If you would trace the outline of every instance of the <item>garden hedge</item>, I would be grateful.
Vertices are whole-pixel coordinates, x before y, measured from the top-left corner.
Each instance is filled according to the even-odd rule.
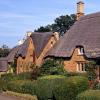
[[[57,100],[75,100],[77,95],[82,92],[88,89],[88,79],[84,77],[76,76],[72,77],[70,77],[65,80],[61,81],[58,83],[57,83],[55,88],[53,92],[56,99]]]
[[[37,95],[38,99],[41,100],[45,100],[52,99],[54,100],[55,97],[55,100],[75,100],[77,94],[82,92],[86,90],[88,87],[88,80],[84,77],[75,76],[73,77],[66,77],[62,76],[62,78],[60,74],[60,76],[55,76],[55,75],[53,76],[48,76],[40,78],[39,79],[34,81],[26,80],[21,80],[13,81],[9,82],[8,87],[7,85],[7,90],[21,93],[25,93],[33,95]]]
[[[100,100],[100,90],[88,90],[82,93],[77,96],[77,100]]]

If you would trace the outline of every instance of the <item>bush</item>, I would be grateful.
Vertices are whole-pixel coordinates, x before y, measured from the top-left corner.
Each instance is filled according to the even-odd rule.
[[[15,92],[22,93],[27,94],[25,93],[33,95],[35,94],[35,81],[23,80],[18,80],[16,81],[9,82],[9,84],[7,86],[7,90]]]
[[[1,80],[5,81],[6,82],[17,80],[22,80],[31,79],[31,72],[24,72],[26,73],[21,73],[17,75],[18,74],[10,74],[12,73],[8,74],[1,75]]]
[[[31,79],[36,80],[37,80],[38,76],[39,78],[40,72],[40,68],[38,66],[34,66],[33,69],[31,76]]]
[[[81,92],[87,89],[88,87],[88,82],[86,78],[84,77],[75,76],[73,77],[68,77],[68,78],[64,76],[58,75],[48,75],[50,76],[45,76],[37,79],[37,80],[32,81],[26,80],[21,80],[13,81],[9,82],[8,87],[7,85],[7,90],[16,92],[34,95],[37,95],[38,99],[41,100],[45,100],[52,99],[54,100],[55,97],[55,100],[75,100],[76,95]]]
[[[77,96],[77,100],[100,100],[100,90],[88,90],[82,93]]]
[[[1,80],[5,81],[6,82],[10,81],[14,79],[14,74],[10,73],[9,74],[5,74],[1,75]]]
[[[6,91],[7,83],[5,81],[1,80],[0,81],[0,92],[5,91]]]
[[[54,95],[56,99],[57,100],[75,100],[77,95],[77,94],[81,93],[81,92],[86,90],[87,88],[88,90],[88,81],[85,77],[73,76],[75,77],[71,77],[66,80],[60,81],[60,82],[56,84],[56,86],[54,90]]]
[[[39,78],[37,79],[39,80],[34,81],[36,80],[32,81],[26,80],[21,80],[13,81],[9,82],[8,87],[7,85],[7,90],[20,93],[26,93],[24,94],[28,93],[26,94],[37,95],[39,99],[40,100],[47,100],[48,98],[52,98],[53,96],[53,90],[57,83],[58,83],[63,80],[64,80],[65,76],[57,75],[48,75],[50,76],[46,76]]]
[[[48,75],[59,75],[60,73],[60,75],[64,73],[64,67],[62,63],[61,64],[61,60],[58,61],[53,59],[48,59],[48,61],[47,59],[41,67],[41,74]]]
[[[59,75],[50,75],[42,77],[37,80],[36,93],[37,96],[39,100],[44,100],[53,99],[53,91],[56,85],[61,81],[65,80],[67,78],[65,76]]]
[[[42,79],[46,80],[44,79],[48,80],[57,79],[66,78],[66,76],[60,75],[49,75],[47,76],[43,76],[38,78],[38,80],[44,80]]]
[[[82,76],[87,77],[87,73],[82,73],[72,72],[68,72],[67,71],[66,76],[70,77],[71,76]]]
[[[95,89],[100,90],[100,83],[96,83],[95,88]]]
[[[12,73],[8,74],[1,75],[0,82],[0,91],[6,91],[7,87],[8,85],[9,87],[9,83],[10,81],[23,80],[30,79],[30,73],[29,72],[27,73],[23,73],[16,75],[18,74],[10,74]],[[13,88],[13,86],[11,84],[10,86]]]

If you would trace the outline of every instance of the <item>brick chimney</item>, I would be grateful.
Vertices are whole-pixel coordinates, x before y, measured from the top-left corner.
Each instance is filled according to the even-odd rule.
[[[77,4],[77,15],[76,13],[77,17],[77,19],[78,21],[80,17],[84,15],[84,2],[83,1],[79,1]]]

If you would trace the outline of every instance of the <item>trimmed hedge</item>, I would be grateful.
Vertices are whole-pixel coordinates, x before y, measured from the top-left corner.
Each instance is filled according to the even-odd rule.
[[[98,83],[97,85],[96,83],[95,89],[96,89],[100,90],[100,83]]]
[[[7,83],[4,81],[0,79],[0,92],[5,91],[6,91],[7,87]]]
[[[35,84],[36,82],[35,81],[23,80],[16,80],[18,81],[13,81],[9,82],[7,86],[7,90],[20,93],[29,94],[34,95],[35,94],[34,90],[35,92]]]
[[[42,77],[35,81],[23,80],[22,81],[20,80],[9,82],[8,87],[7,85],[7,90],[21,93],[25,93],[33,95],[37,95],[38,99],[41,100],[45,100],[52,99],[54,100],[55,97],[55,100],[75,100],[77,94],[87,89],[88,87],[88,80],[84,77],[78,77],[80,76],[73,77],[69,77],[69,78],[59,75],[61,76],[57,76],[53,75],[55,76],[48,76]]]
[[[37,81],[36,92],[36,94],[39,100],[44,100],[53,99],[54,94],[53,93],[54,89],[58,83],[62,81],[62,82],[67,79],[65,76],[57,75],[59,76],[55,75],[54,76],[52,75],[48,75],[50,76],[46,76],[41,78]]]
[[[83,73],[71,72],[66,72],[66,76],[68,77],[73,76],[79,76],[88,77],[87,73]]]
[[[12,74],[12,73],[1,75],[1,80],[5,81],[6,82],[17,80],[22,80],[31,79],[31,72],[24,72],[26,73],[21,73],[17,75],[18,74]]]
[[[77,100],[100,100],[100,90],[88,90],[82,93],[77,96]]]
[[[84,77],[74,76],[75,77],[71,77],[66,80],[61,81],[57,84],[56,85],[55,89],[54,90],[54,95],[56,99],[57,100],[75,100],[77,95],[82,92],[88,89],[88,79]]]
[[[44,79],[48,80],[51,79],[49,80],[53,79],[57,79],[66,78],[66,76],[62,75],[49,75],[47,76],[43,76],[38,78],[38,80]]]

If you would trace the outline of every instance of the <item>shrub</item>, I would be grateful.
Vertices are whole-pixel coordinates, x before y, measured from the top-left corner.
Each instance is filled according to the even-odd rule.
[[[4,81],[0,79],[0,92],[5,91],[6,91],[7,83]]]
[[[30,73],[29,72],[27,73],[22,73],[17,75],[15,74],[10,74],[12,73],[8,74],[1,75],[0,82],[0,91],[6,91],[7,87],[8,85],[9,87],[9,83],[10,81],[23,80],[30,79]],[[10,86],[13,88],[13,86],[11,84]]]
[[[63,63],[62,65],[61,60],[57,60],[59,61],[52,59],[48,59],[48,61],[47,59],[41,67],[41,72],[42,74],[51,75],[57,75],[65,73],[64,72]]]
[[[91,62],[87,63],[85,67],[86,67],[86,69],[88,77],[89,80],[93,80],[94,81],[97,77],[96,71],[95,71],[97,68],[96,62],[94,61],[89,61]]]
[[[88,87],[88,82],[86,78],[84,77],[75,76],[73,77],[68,77],[68,78],[64,76],[60,75],[48,75],[50,76],[45,76],[37,79],[37,80],[32,81],[26,80],[21,80],[13,81],[9,82],[8,87],[7,85],[7,90],[21,93],[25,93],[33,95],[37,95],[38,99],[41,100],[45,100],[52,99],[54,100],[54,98],[57,100],[75,100],[76,95],[81,92],[87,89]]]
[[[5,74],[1,75],[1,80],[5,81],[6,82],[10,81],[14,79],[14,74],[10,73],[9,74]]]
[[[17,75],[16,76],[17,81],[18,80],[22,80],[31,79],[31,73],[33,72],[23,72],[25,73],[21,73]]]
[[[71,76],[82,76],[87,77],[87,73],[82,73],[72,72],[68,72],[67,71],[66,76],[70,77]]]
[[[37,80],[37,79],[40,74],[40,68],[38,66],[34,66],[33,69],[31,76],[31,77],[33,80]]]
[[[86,90],[88,87],[88,81],[85,77],[73,76],[75,77],[71,77],[66,80],[61,81],[58,83],[57,83],[53,93],[54,93],[54,95],[56,99],[57,100],[75,100],[76,97],[78,93],[79,93]]]
[[[22,80],[31,79],[31,72],[24,72],[26,73],[21,73],[17,75],[18,74],[10,74],[12,73],[1,75],[1,80],[5,81],[6,82],[17,80]]]
[[[100,83],[96,83],[94,89],[100,90]]]
[[[100,90],[88,90],[82,93],[77,96],[77,100],[100,100]]]
[[[43,76],[38,78],[38,80],[40,80],[43,79],[41,80],[45,79],[49,80],[56,79],[66,78],[66,76],[60,75],[49,75],[47,76]]]
[[[18,81],[13,81],[9,82],[7,86],[7,90],[20,93],[25,93],[34,95],[35,94],[34,90],[35,91],[34,87],[35,89],[35,81],[23,80],[16,80]]]
[[[50,75],[42,77],[37,80],[36,93],[37,96],[39,100],[44,100],[53,99],[53,91],[55,87],[59,82],[64,80],[65,78],[65,76],[59,75]]]

